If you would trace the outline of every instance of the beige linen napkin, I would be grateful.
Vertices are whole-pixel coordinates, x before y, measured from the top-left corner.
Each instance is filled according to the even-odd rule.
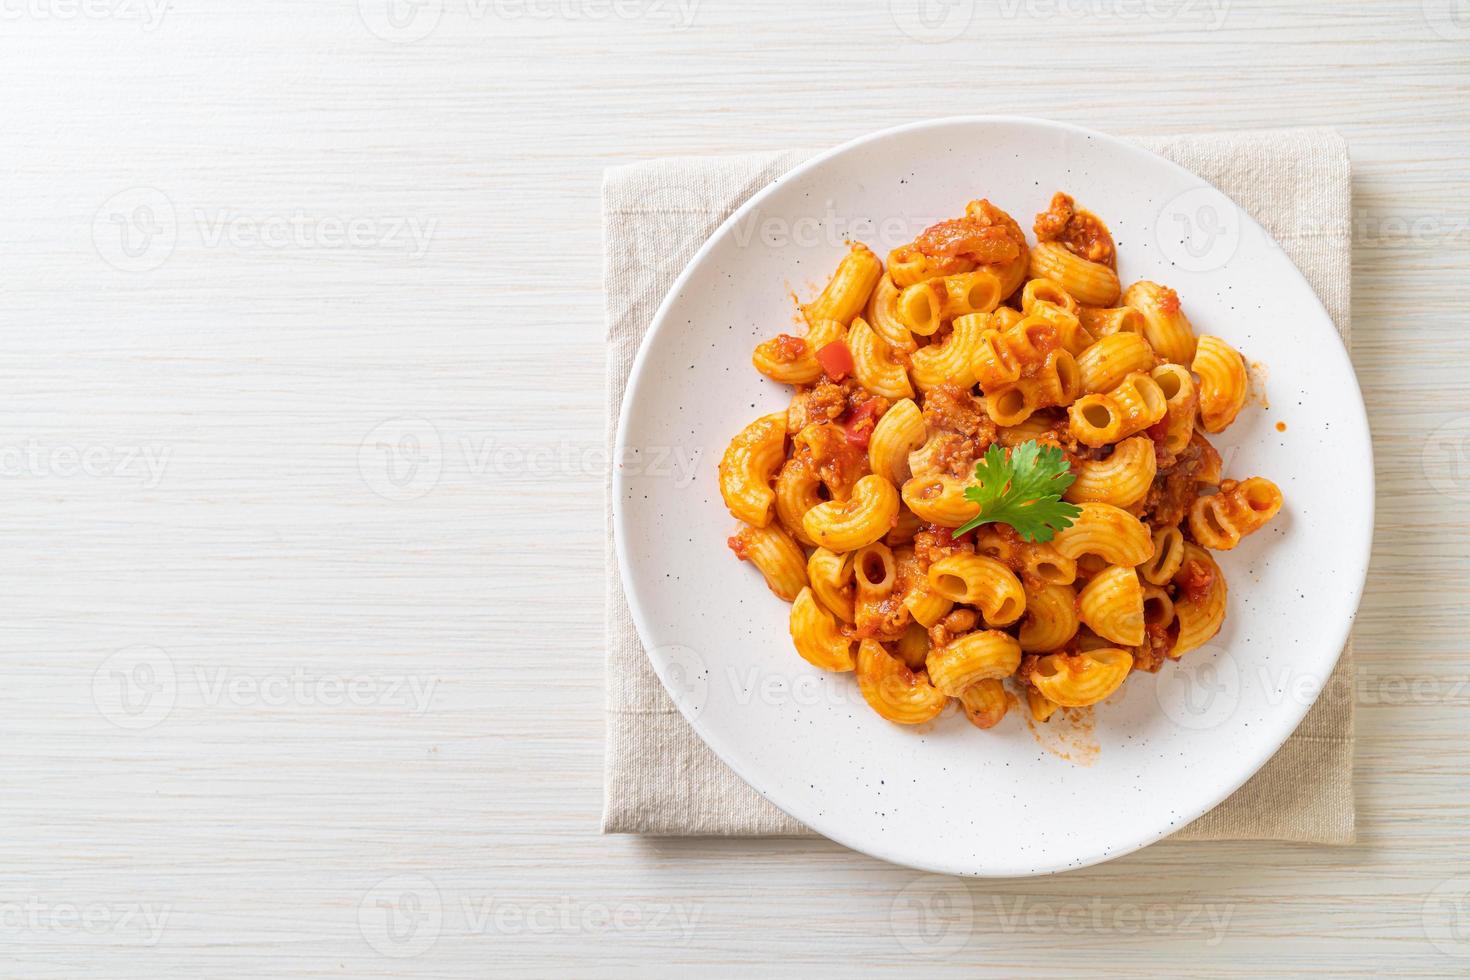
[[[607,498],[607,721],[603,832],[661,835],[803,835],[813,833],[775,807],[733,774],[691,729],[669,699],[644,655],[628,610],[612,545],[610,473]],[[610,457],[619,409],[634,356],[658,306],[689,257],[734,209],[811,153],[788,151],[725,157],[661,159],[607,170],[603,187],[608,361],[608,448]],[[1221,189],[1270,233],[1309,280],[1346,341],[1349,337],[1350,219],[1350,164],[1344,140],[1330,129],[1293,129],[1136,140],[1140,145],[1174,161]],[[1339,844],[1354,840],[1354,803],[1352,783],[1353,672],[1350,643],[1329,684],[1296,732],[1264,768],[1222,804],[1173,836],[1190,840],[1263,839]]]

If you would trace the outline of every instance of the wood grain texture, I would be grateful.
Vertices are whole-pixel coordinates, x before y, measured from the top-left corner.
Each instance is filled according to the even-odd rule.
[[[858,4],[435,0],[392,22],[384,2],[261,3],[25,0],[0,7],[0,471],[5,499],[0,724],[0,955],[13,976],[519,976],[798,973],[810,976],[1004,973],[1174,975],[1187,966],[1225,975],[1462,973],[1470,953],[1470,757],[1465,746],[1470,525],[1454,515],[1470,495],[1470,319],[1462,289],[1470,270],[1470,23],[1450,0],[1332,4],[982,1],[929,9],[946,42],[914,41],[916,0]],[[1164,843],[1099,868],[1038,881],[969,883],[918,876],[822,842],[601,838],[601,341],[599,181],[605,165],[659,155],[829,144],[921,116],[999,110],[1048,116],[1126,134],[1329,123],[1346,134],[1355,160],[1354,352],[1374,428],[1379,497],[1376,554],[1359,620],[1358,846]]]

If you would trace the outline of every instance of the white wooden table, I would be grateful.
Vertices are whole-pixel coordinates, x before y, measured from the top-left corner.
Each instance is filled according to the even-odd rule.
[[[1470,11],[1449,1],[1281,5],[1219,0],[995,0],[889,4],[627,0],[361,0],[6,0],[0,4],[0,465],[5,560],[0,568],[0,973],[47,977],[700,975],[1019,972],[1462,973],[1470,966],[1470,661],[1464,607],[1470,583],[1470,311]],[[820,841],[648,840],[599,837],[602,701],[600,172],[608,165],[664,154],[825,145],[922,116],[979,111],[1040,114],[1126,134],[1305,124],[1339,126],[1355,156],[1355,353],[1375,431],[1379,500],[1376,555],[1359,624],[1359,845],[1341,849],[1255,844],[1162,844],[1111,864],[1051,879],[974,883],[920,877]]]

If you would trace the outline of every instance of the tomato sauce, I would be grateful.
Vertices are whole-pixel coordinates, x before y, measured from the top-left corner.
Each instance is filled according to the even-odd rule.
[[[816,358],[828,378],[834,381],[841,381],[854,373],[855,367],[851,352],[844,341],[838,340],[824,346],[816,353]]]
[[[1178,583],[1180,599],[1197,602],[1208,596],[1214,581],[1214,571],[1205,563],[1196,559],[1187,560],[1174,580]]]
[[[783,333],[773,339],[771,346],[774,358],[778,361],[784,363],[792,363],[798,360],[807,350],[807,344],[804,339]]]
[[[1074,200],[1065,193],[1057,192],[1052,199],[1048,210],[1038,215],[1034,224],[1034,231],[1039,242],[1058,242],[1075,255],[1086,260],[1113,267],[1116,259],[1116,249],[1109,231],[1102,221],[1090,212],[1076,208]]]

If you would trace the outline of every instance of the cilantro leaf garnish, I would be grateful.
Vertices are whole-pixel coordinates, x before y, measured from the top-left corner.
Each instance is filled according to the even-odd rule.
[[[1070,526],[1081,511],[1078,506],[1061,500],[1061,496],[1075,480],[1059,447],[1040,445],[1033,439],[1012,447],[1008,456],[1001,446],[992,443],[984,458],[975,467],[975,484],[965,489],[965,498],[980,505],[978,515],[953,532],[956,536],[987,523],[1005,523],[1014,528],[1026,542],[1048,543],[1057,532]]]

